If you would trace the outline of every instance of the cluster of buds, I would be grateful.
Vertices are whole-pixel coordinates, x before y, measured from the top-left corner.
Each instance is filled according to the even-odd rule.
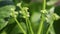
[[[21,11],[20,9],[19,13],[24,16],[21,17],[25,18],[28,18],[29,16],[28,7],[21,7],[21,3],[18,3],[17,6],[20,7]]]
[[[49,12],[46,10],[41,10],[41,13],[46,14]]]
[[[55,12],[54,14],[54,7],[52,7],[49,11],[45,10],[41,10],[41,14],[42,13],[47,17],[45,18],[47,22],[52,22],[50,21],[54,20],[52,21],[60,19],[60,15],[59,17]]]
[[[13,17],[17,17],[18,13],[19,12],[15,11],[15,8],[11,8],[12,13],[11,11],[10,15]]]
[[[52,21],[60,19],[60,16],[55,13],[51,13],[53,14],[48,14],[46,18],[46,19],[47,22],[51,22],[51,20],[54,20]]]
[[[52,14],[54,15],[52,15],[54,20],[56,20],[60,19],[60,16],[55,13]]]

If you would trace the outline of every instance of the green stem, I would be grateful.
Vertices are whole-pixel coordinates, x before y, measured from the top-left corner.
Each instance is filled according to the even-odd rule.
[[[42,17],[40,22],[39,27],[37,34],[41,34],[43,27],[43,23],[44,25],[45,18],[44,14],[42,14]],[[46,11],[46,0],[43,0],[43,12],[44,12],[45,9]]]
[[[26,20],[27,31],[28,33],[27,34],[30,32],[29,27],[29,25],[27,19]]]
[[[29,30],[30,28],[29,33],[31,32],[31,34],[34,34],[31,24],[30,20],[27,18],[26,19],[26,23]]]
[[[39,25],[38,33],[36,34],[41,34],[43,27],[43,26],[45,19],[44,15],[43,14]]]
[[[16,18],[14,18],[19,27],[24,34],[26,34],[26,33],[21,25]]]
[[[21,25],[16,18],[15,16],[14,18],[15,15],[13,10],[12,14],[13,13],[12,17],[13,15],[14,19],[21,30],[24,34],[26,34],[26,32]]]
[[[26,22],[28,33],[30,34],[31,31],[31,34],[34,34],[31,24],[31,23],[28,17],[26,16]],[[26,10],[24,14],[28,15],[27,14],[28,10],[27,12]],[[23,12],[24,12],[22,8],[23,7],[20,7],[22,11]]]
[[[49,34],[50,27],[52,27],[53,23],[53,19],[50,23],[51,23],[49,27],[48,28],[47,32],[45,33],[48,34]]]
[[[47,9],[46,8],[46,0],[42,0],[44,1],[43,4],[43,10]]]

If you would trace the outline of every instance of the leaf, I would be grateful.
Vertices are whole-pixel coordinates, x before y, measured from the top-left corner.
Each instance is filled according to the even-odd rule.
[[[6,22],[2,19],[0,19],[0,30],[8,24],[8,22]]]
[[[0,32],[1,34],[5,33],[3,34],[7,33],[5,34],[10,34],[10,33],[14,28],[16,24],[17,23],[13,23],[8,25]]]
[[[8,23],[9,22],[4,20],[6,19],[3,18],[10,17],[11,10],[9,10],[15,6],[12,5],[6,5],[8,6],[0,7],[0,30],[5,27]]]

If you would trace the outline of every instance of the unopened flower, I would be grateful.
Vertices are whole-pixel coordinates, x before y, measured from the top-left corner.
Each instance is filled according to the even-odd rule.
[[[53,15],[54,20],[56,20],[60,19],[60,16],[55,13]]]
[[[16,5],[20,7],[21,5],[21,3],[19,3]]]
[[[16,8],[11,8],[11,11],[14,11],[15,9]]]
[[[41,10],[41,13],[45,13],[44,14],[49,12],[45,11],[47,10]]]

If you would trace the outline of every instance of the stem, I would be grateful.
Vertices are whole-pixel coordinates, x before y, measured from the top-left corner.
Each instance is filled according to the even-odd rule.
[[[39,27],[37,34],[41,34],[43,27],[43,23],[44,25],[45,18],[44,14],[42,14],[42,17],[40,22]],[[44,13],[44,11],[46,8],[46,0],[43,0],[43,11]]]
[[[29,17],[26,16],[26,23],[28,31],[29,31],[29,34],[34,34],[31,24],[30,19],[29,21]],[[25,11],[25,13],[27,16],[27,12],[29,11]],[[21,10],[22,10],[22,9],[21,8]]]
[[[23,9],[24,8],[20,6],[20,8],[22,11],[24,16],[25,16],[27,28],[28,29],[28,33],[32,32],[30,33],[33,34],[34,34],[31,24],[31,23],[28,17],[26,16],[28,11]],[[25,11],[25,12],[24,13],[24,11]]]
[[[21,25],[16,18],[14,18],[19,27],[24,34],[26,34],[26,33]]]
[[[21,30],[24,34],[26,34],[25,30],[23,28],[16,18],[15,16],[14,18],[15,14],[14,16],[14,11],[12,12],[13,14],[14,19]]]
[[[31,34],[34,34],[31,24],[30,20],[27,18],[26,19],[26,23],[30,34],[31,31]],[[30,30],[29,31],[29,29],[30,29]]]
[[[43,4],[43,10],[47,9],[46,8],[46,0],[42,0],[44,1]]]
[[[49,27],[48,28],[47,32],[45,33],[48,34],[49,34],[50,27],[52,27],[53,23],[53,19],[50,23],[51,23]]]
[[[29,27],[29,25],[27,19],[26,20],[27,31],[28,33],[27,34],[30,32]]]
[[[43,18],[45,18],[43,14],[39,25],[38,33],[36,34],[41,34],[42,28],[43,30],[43,26],[45,19]]]

